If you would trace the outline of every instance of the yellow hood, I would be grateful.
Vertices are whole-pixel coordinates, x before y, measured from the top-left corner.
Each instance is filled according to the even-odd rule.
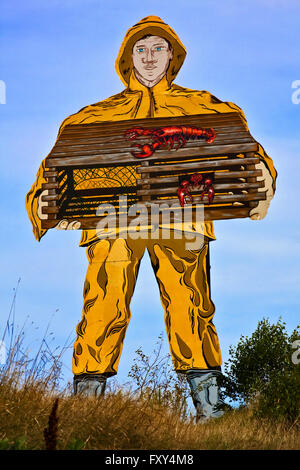
[[[173,48],[173,57],[171,61],[166,75],[169,84],[174,80],[180,69],[186,57],[186,49],[172,28],[161,20],[163,19],[156,16],[148,16],[141,20],[127,31],[123,41],[115,64],[116,70],[123,83],[127,86],[131,75],[132,67],[132,50],[136,41],[149,34],[159,36],[169,41]]]

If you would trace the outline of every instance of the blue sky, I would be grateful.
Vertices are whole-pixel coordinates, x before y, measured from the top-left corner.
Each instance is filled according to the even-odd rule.
[[[37,344],[49,320],[57,344],[63,344],[70,333],[74,336],[76,323],[81,319],[82,289],[87,263],[84,249],[78,247],[80,233],[50,231],[39,244],[34,239],[25,209],[24,198],[34,180],[39,164],[52,148],[58,128],[63,119],[88,104],[99,101],[122,90],[123,86],[114,70],[114,63],[122,40],[127,29],[143,17],[152,14],[159,16],[175,30],[188,50],[186,60],[176,80],[177,84],[190,88],[208,90],[222,100],[235,102],[244,110],[252,134],[264,147],[273,160],[278,172],[277,191],[266,219],[262,221],[240,220],[215,222],[216,240],[211,246],[212,297],[216,307],[215,322],[222,348],[223,360],[227,359],[229,345],[236,343],[241,335],[251,334],[260,319],[265,316],[276,322],[281,315],[290,331],[299,323],[300,235],[297,176],[300,172],[299,146],[300,142],[300,106],[292,103],[292,82],[300,79],[300,36],[299,29],[300,3],[292,0],[198,1],[159,1],[47,0],[39,1],[1,0],[0,79],[6,83],[6,105],[0,104],[1,126],[1,170],[0,178],[2,230],[0,234],[2,267],[0,307],[2,322],[6,319],[15,285],[22,277],[17,299],[17,320],[21,324],[28,315],[38,329],[27,331],[33,344]],[[164,331],[163,312],[154,275],[151,270],[149,259],[144,257],[131,306],[132,316],[125,340],[118,376],[120,381],[126,380],[135,350],[141,346],[149,354],[160,332]],[[66,378],[71,378],[71,349],[65,356]]]

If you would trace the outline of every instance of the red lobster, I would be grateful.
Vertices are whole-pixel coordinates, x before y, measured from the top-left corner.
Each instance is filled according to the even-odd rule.
[[[200,185],[203,183],[204,185],[203,190],[200,196],[201,200],[203,200],[204,195],[207,194],[209,203],[213,202],[214,195],[213,180],[208,176],[203,182],[203,177],[200,173],[196,173],[190,176],[189,180],[183,180],[177,190],[177,194],[180,202],[181,207],[185,207],[184,206],[188,199],[192,204],[193,200],[192,194],[191,196],[190,191],[192,187],[196,188],[196,187],[200,189]]]
[[[141,136],[153,136],[154,139],[152,143],[143,145],[135,144],[140,150],[140,153],[132,152],[133,157],[141,158],[150,157],[154,152],[162,146],[168,146],[168,150],[172,149],[176,141],[178,144],[177,149],[184,146],[187,140],[194,139],[200,139],[204,138],[208,143],[212,143],[214,141],[216,134],[213,128],[202,128],[182,126],[168,126],[152,129],[145,129],[141,127],[131,128],[125,132],[125,138],[128,139],[133,140]]]

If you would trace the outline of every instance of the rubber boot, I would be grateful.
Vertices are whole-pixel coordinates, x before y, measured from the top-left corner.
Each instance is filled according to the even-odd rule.
[[[87,397],[102,397],[104,394],[106,386],[106,381],[107,377],[102,374],[82,374],[78,375],[74,375],[73,384],[74,395],[81,395]]]
[[[187,380],[190,386],[192,399],[197,413],[195,422],[209,420],[207,419],[221,417],[224,413],[221,407],[224,407],[224,402],[220,399],[217,381],[217,377],[222,373],[216,370],[195,370],[197,369],[187,371]]]

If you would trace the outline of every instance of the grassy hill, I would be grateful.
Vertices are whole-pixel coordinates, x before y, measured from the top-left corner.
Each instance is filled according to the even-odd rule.
[[[49,416],[57,397],[59,397],[56,416],[52,416],[52,429],[50,429],[50,441],[57,441],[56,449],[112,449],[116,450],[135,449],[189,449],[300,449],[300,427],[273,423],[267,420],[253,418],[251,409],[243,409],[230,411],[221,418],[204,423],[195,423],[192,416],[184,418],[169,407],[160,405],[157,400],[145,397],[136,398],[128,391],[117,390],[109,391],[104,398],[97,399],[73,397],[67,392],[59,394],[45,392],[45,383],[39,382],[16,389],[10,380],[6,380],[0,386],[0,448],[45,449],[44,429],[48,426]]]

